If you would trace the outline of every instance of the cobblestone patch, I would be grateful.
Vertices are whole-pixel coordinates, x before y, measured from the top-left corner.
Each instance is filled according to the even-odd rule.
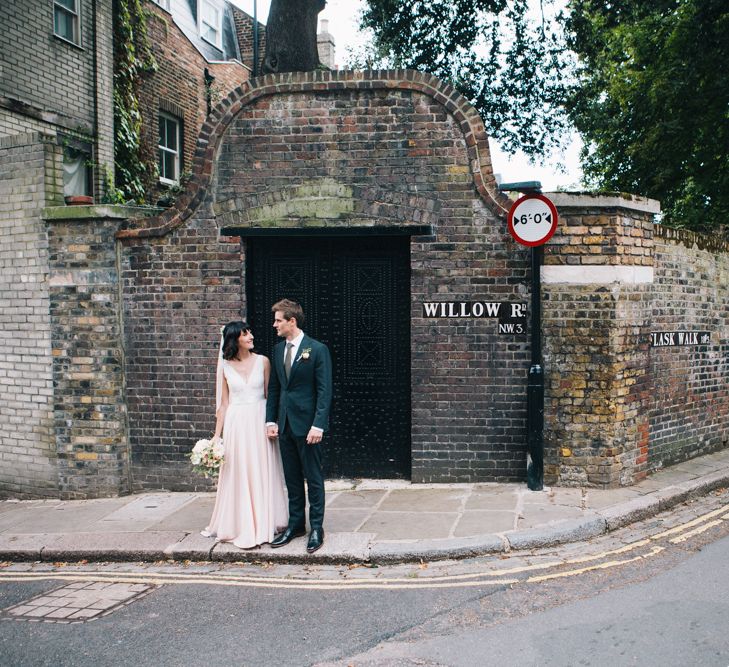
[[[5,609],[0,614],[1,620],[18,620],[63,623],[75,623],[89,621],[106,615],[144,596],[156,588],[156,585],[137,583],[100,582],[75,582],[49,592],[41,594]]]

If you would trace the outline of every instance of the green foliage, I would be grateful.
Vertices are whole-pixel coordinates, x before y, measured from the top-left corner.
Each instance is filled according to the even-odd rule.
[[[150,149],[142,144],[142,119],[138,97],[140,83],[145,75],[154,72],[157,68],[151,49],[146,28],[146,15],[142,7],[142,0],[114,0],[114,107],[116,184],[117,196],[128,202],[144,203],[149,187],[157,178],[157,166]]]
[[[164,208],[168,208],[174,205],[177,198],[185,189],[188,182],[192,176],[191,171],[185,171],[180,174],[178,182],[170,186],[166,187],[156,203],[156,205]]]
[[[571,101],[573,121],[585,140],[584,170],[591,183],[599,187],[638,193],[661,200],[665,224],[707,231],[729,221],[729,77],[724,69],[729,59],[729,4],[724,0],[624,0],[608,3],[598,0],[572,0],[567,24],[570,46],[580,57],[579,85],[574,89]]]
[[[543,14],[537,22],[528,17],[528,0],[416,0],[409,2],[394,0],[368,0],[361,19],[361,27],[373,34],[373,43],[365,53],[353,56],[350,66],[371,68],[404,67],[429,72],[454,85],[480,112],[489,133],[508,151],[522,150],[529,155],[538,155],[559,144],[568,122],[562,106],[566,88],[565,72],[569,70],[560,24],[555,17]],[[544,7],[551,10],[552,0],[543,0]]]
[[[116,188],[109,165],[104,165],[104,194],[100,203],[109,204],[121,205],[126,203],[126,200],[121,191]]]

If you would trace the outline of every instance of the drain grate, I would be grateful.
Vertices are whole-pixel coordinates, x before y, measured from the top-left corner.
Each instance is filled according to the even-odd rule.
[[[153,585],[137,583],[101,582],[75,582],[49,592],[41,594],[3,610],[1,616],[3,620],[18,620],[60,623],[75,623],[89,621],[106,615],[144,596],[157,587]]]

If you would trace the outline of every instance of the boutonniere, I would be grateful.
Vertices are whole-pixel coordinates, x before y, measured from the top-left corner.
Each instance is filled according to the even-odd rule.
[[[310,357],[311,349],[312,348],[307,348],[303,350],[302,351],[299,356],[296,360],[297,362],[302,360],[307,362]]]

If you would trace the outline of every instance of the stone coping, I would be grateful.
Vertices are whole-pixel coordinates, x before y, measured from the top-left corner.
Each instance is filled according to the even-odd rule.
[[[631,194],[618,192],[590,192],[586,191],[570,192],[560,192],[543,193],[559,208],[619,208],[646,213],[658,214],[661,210],[659,201]]]
[[[126,220],[132,218],[152,217],[158,215],[163,209],[157,207],[102,204],[47,207],[42,210],[41,218],[49,222],[63,222],[71,220],[84,220],[111,219]]]

